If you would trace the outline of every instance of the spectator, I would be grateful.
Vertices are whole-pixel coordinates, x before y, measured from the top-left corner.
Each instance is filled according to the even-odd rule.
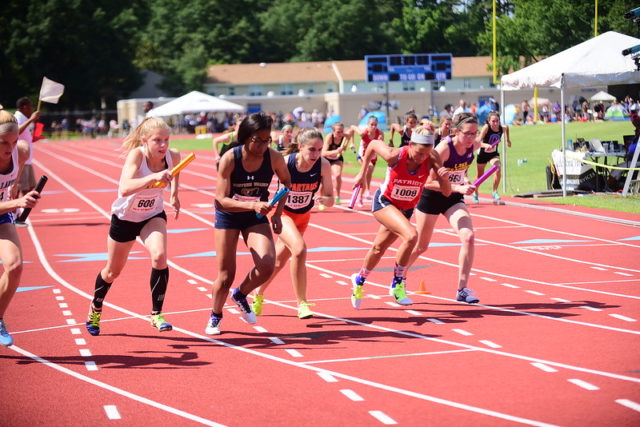
[[[19,134],[18,139],[26,142],[29,147],[29,155],[25,163],[19,180],[19,184],[18,188],[20,197],[24,196],[35,188],[36,182],[32,163],[33,159],[33,130],[34,124],[40,119],[40,111],[34,111],[33,105],[30,99],[26,97],[19,98],[16,104],[17,110],[14,114],[17,120],[19,128]]]

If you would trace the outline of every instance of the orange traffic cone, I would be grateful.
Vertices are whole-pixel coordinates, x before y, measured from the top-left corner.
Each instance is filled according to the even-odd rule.
[[[417,290],[416,294],[430,294],[430,292],[426,291],[424,283],[424,279],[420,280],[418,291]]]

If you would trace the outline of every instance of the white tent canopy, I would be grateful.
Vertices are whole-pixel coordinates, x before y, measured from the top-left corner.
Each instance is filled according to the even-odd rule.
[[[161,117],[191,113],[208,112],[242,112],[245,110],[243,106],[197,91],[193,91],[189,93],[151,110],[146,115],[156,117]]]
[[[619,84],[640,83],[640,71],[637,71],[633,59],[629,55],[623,56],[621,51],[640,44],[640,39],[610,31],[595,37],[536,63],[501,78],[501,105],[504,106],[504,91],[538,87],[559,87],[561,95],[561,105],[565,106],[564,97],[564,88],[592,87]],[[565,145],[566,135],[565,121],[563,116],[561,130],[561,147],[565,159],[564,164],[566,168],[566,160]],[[566,195],[566,169],[563,174],[563,195]],[[502,169],[506,179],[506,169]],[[505,178],[502,185],[506,185]]]
[[[602,86],[612,84],[640,83],[640,72],[635,71],[635,65],[631,57],[622,55],[621,51],[639,44],[639,39],[611,31],[600,35],[515,72],[501,77],[501,88],[505,90],[516,90],[537,87],[560,87],[569,88]],[[560,82],[564,76],[564,85]]]
[[[589,99],[592,101],[612,101],[616,100],[616,97],[610,94],[605,91],[600,91],[594,95]]]

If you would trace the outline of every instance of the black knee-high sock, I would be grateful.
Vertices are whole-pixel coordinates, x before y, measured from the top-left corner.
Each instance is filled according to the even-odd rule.
[[[167,268],[160,270],[153,268],[152,269],[150,280],[151,293],[152,297],[152,314],[157,314],[161,312],[167,287],[169,276],[169,271],[168,266]]]
[[[92,303],[93,308],[99,311],[102,309],[103,302],[112,284],[113,283],[107,283],[102,277],[100,271],[96,278],[95,284],[94,297]]]

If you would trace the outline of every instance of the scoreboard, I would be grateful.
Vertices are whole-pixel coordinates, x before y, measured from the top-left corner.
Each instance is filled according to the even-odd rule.
[[[452,77],[452,54],[411,54],[405,55],[397,54],[395,55],[369,55],[365,56],[366,69],[368,82],[419,81],[439,81],[450,80]]]

